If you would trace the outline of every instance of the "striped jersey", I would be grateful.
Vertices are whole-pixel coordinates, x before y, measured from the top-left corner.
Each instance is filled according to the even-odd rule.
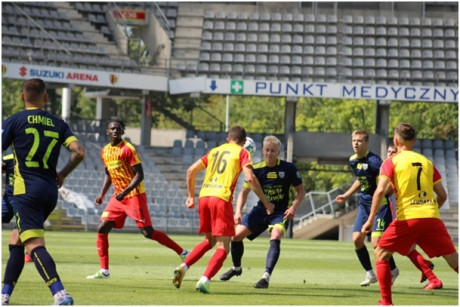
[[[213,196],[218,197],[228,202],[232,202],[233,193],[239,176],[244,167],[252,164],[248,151],[237,144],[233,143],[227,143],[212,149],[200,159],[206,168],[205,176],[200,193],[199,197]]]
[[[101,156],[103,163],[109,174],[113,185],[114,185],[114,194],[121,193],[130,183],[134,177],[134,173],[131,167],[141,163],[140,157],[132,144],[125,140],[123,140],[118,144],[113,147],[110,143],[103,147],[101,151]],[[144,183],[143,181],[126,196],[127,198],[144,193],[145,193]]]
[[[70,128],[65,122],[54,115],[44,110],[36,108],[29,108],[11,116],[4,121],[2,129],[2,150],[6,150],[11,144],[15,160],[14,172],[13,195],[19,195],[30,193],[37,193],[39,196],[43,189],[52,188],[57,189],[56,169],[61,147],[61,145],[67,147],[73,142],[77,140]]]
[[[413,151],[402,151],[383,162],[380,174],[389,178],[395,192],[397,201],[397,220],[405,220],[419,218],[440,218],[439,209],[435,194],[432,186],[437,183],[442,179],[440,174],[429,159],[422,155]]]

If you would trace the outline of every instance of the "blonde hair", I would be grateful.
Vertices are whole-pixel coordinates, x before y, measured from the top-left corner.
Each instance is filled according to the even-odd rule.
[[[277,146],[277,147],[279,150],[281,146],[281,142],[276,136],[270,135],[268,136],[266,136],[263,141],[263,145],[265,145],[267,143],[271,143]]]

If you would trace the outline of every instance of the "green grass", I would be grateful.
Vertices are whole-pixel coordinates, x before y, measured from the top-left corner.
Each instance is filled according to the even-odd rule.
[[[211,295],[196,292],[194,288],[196,282],[204,271],[208,261],[214,250],[209,252],[187,272],[180,290],[173,287],[171,280],[173,271],[180,262],[180,258],[172,251],[135,233],[122,233],[114,231],[109,235],[110,245],[110,262],[111,278],[107,280],[87,280],[86,276],[99,270],[99,262],[95,245],[96,237],[95,232],[56,232],[48,231],[46,235],[47,247],[54,258],[62,281],[77,305],[375,305],[380,298],[378,285],[374,284],[365,288],[359,286],[365,274],[358,261],[351,242],[294,240],[284,239],[281,244],[281,255],[271,279],[269,289],[254,289],[253,284],[261,278],[265,265],[265,258],[268,247],[268,238],[263,237],[251,242],[245,239],[245,254],[243,260],[243,274],[227,282],[221,282],[217,277],[231,267],[231,259],[230,254],[223,267],[211,282]],[[407,258],[396,254],[395,259],[401,273],[393,287],[393,302],[398,305],[458,305],[458,275],[450,269],[442,257],[431,260],[435,263],[435,272],[444,284],[444,289],[433,291],[422,291],[423,285],[419,283],[420,273]],[[10,301],[10,305],[50,305],[53,299],[32,263],[27,263]],[[187,249],[192,249],[203,237],[196,235],[170,235]],[[2,232],[2,275],[8,256],[8,238],[11,231],[7,230]]]

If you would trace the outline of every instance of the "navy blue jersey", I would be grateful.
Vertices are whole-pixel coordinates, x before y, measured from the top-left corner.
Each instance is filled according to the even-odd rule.
[[[13,195],[20,195],[32,193],[34,195],[39,195],[45,189],[53,188],[57,190],[56,168],[59,156],[61,145],[68,147],[70,143],[77,140],[70,128],[64,121],[44,110],[36,108],[29,108],[29,109],[19,112],[11,116],[4,121],[2,129],[2,149],[6,150],[11,144],[15,158]]]
[[[275,206],[275,212],[283,212],[289,207],[289,194],[291,185],[295,187],[302,184],[302,180],[300,174],[294,164],[278,159],[277,164],[273,167],[268,167],[265,161],[262,161],[253,165],[253,172],[259,181],[264,193],[264,194],[268,201],[272,202]],[[258,206],[264,207],[260,199],[258,202]],[[246,181],[243,186],[250,188],[248,183]]]
[[[377,186],[377,180],[379,175],[380,169],[382,162],[381,158],[377,155],[369,151],[367,151],[366,155],[362,158],[358,159],[356,154],[350,157],[349,163],[356,177],[360,183],[360,195],[359,204],[366,205],[371,205],[372,201],[372,197]]]

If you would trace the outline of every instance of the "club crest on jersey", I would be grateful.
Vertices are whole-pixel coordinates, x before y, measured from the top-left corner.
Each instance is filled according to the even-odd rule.
[[[358,163],[357,168],[357,169],[361,169],[366,170],[368,169],[368,164],[366,163]]]
[[[279,172],[279,176],[280,178],[284,178],[285,176],[285,172]]]

